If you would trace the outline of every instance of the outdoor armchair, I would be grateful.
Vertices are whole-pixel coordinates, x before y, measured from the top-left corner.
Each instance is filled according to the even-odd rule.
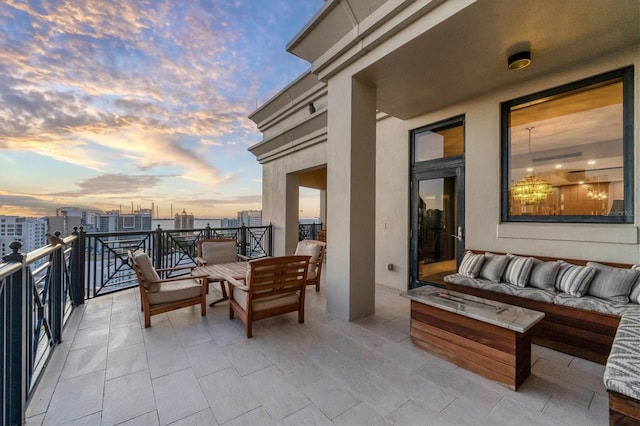
[[[250,262],[245,280],[239,280],[229,277],[226,280],[229,285],[229,315],[232,320],[236,314],[244,322],[247,339],[252,337],[252,323],[258,320],[291,312],[298,311],[298,323],[304,323],[304,312],[306,277],[309,265],[310,256],[283,256],[258,259]]]
[[[241,255],[237,253],[237,243],[235,239],[206,239],[199,240],[197,245],[198,249],[197,264],[199,268],[216,264],[231,263],[249,260],[249,257]],[[222,295],[221,298],[210,303],[210,307],[219,302],[228,299],[227,291],[223,281],[219,280],[209,279],[210,283],[219,282]],[[206,268],[194,270],[197,274],[200,270],[206,273]]]
[[[306,255],[311,256],[307,277],[307,285],[314,285],[317,293],[320,289],[321,274],[326,250],[326,243],[318,240],[303,240],[298,242],[296,250],[294,254],[297,255]]]
[[[157,272],[167,272],[181,270],[190,270],[194,267],[169,268],[155,269],[149,257],[144,251],[139,250],[133,253],[129,251],[128,255],[130,259],[138,280],[141,300],[141,308],[144,313],[145,329],[151,326],[150,316],[189,306],[200,304],[202,316],[206,315],[206,299],[207,275],[185,275],[172,278],[161,279]]]

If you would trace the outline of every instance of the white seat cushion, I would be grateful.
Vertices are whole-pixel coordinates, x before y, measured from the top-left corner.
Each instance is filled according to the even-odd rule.
[[[310,262],[317,262],[320,252],[321,246],[317,244],[311,243],[304,240],[298,242],[294,255],[311,256]],[[307,280],[311,280],[316,278],[317,272],[317,264],[310,264],[309,269],[307,275]]]
[[[201,245],[202,257],[208,264],[231,263],[237,261],[236,241],[221,241],[219,242],[203,242]]]
[[[168,303],[188,299],[200,297],[202,289],[200,281],[192,278],[187,278],[182,280],[167,282],[161,284],[158,292],[153,293],[149,293],[149,301],[150,305],[155,305]]]
[[[299,299],[299,295],[298,292],[294,292],[285,294],[263,297],[253,301],[253,311],[256,312],[263,311],[271,308],[289,305],[298,303]],[[247,292],[234,287],[232,287],[232,292],[233,298],[246,312],[247,308],[247,302],[248,294]]]

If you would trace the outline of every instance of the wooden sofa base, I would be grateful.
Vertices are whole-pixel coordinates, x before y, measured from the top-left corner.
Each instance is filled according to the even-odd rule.
[[[608,391],[609,395],[609,424],[612,426],[640,425],[640,401],[634,399],[613,391]]]
[[[438,284],[451,290],[531,309],[545,313],[545,318],[532,329],[532,343],[602,364],[606,363],[620,319],[620,317],[601,313],[524,298],[483,289],[442,282]]]

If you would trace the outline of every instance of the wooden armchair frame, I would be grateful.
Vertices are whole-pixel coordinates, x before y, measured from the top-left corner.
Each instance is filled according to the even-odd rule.
[[[145,329],[151,326],[151,316],[162,313],[194,305],[200,304],[202,317],[206,315],[206,305],[207,275],[203,274],[197,275],[186,275],[170,278],[149,281],[144,278],[134,254],[129,251],[128,255],[137,278],[141,301],[141,309],[144,313]],[[154,284],[162,285],[165,284],[170,285],[174,283],[182,282],[191,279],[200,281],[201,289],[199,296],[160,304],[150,304],[148,287]],[[162,268],[158,269],[152,268],[157,272],[169,272],[181,270],[193,270],[194,267],[179,267],[177,268]]]
[[[304,323],[304,311],[306,280],[310,256],[282,256],[255,260],[250,262],[247,277],[243,280],[236,280],[229,276],[226,280],[229,285],[229,316],[232,320],[236,314],[243,321],[247,338],[252,338],[252,322],[290,312],[298,311],[298,323]]]

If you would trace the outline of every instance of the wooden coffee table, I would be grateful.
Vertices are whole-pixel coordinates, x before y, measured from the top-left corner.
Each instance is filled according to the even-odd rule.
[[[412,342],[425,350],[484,377],[498,382],[516,390],[530,374],[531,362],[531,328],[544,318],[544,313],[439,288],[432,286],[425,286],[404,292],[400,295],[411,299],[411,327],[410,334]]]

